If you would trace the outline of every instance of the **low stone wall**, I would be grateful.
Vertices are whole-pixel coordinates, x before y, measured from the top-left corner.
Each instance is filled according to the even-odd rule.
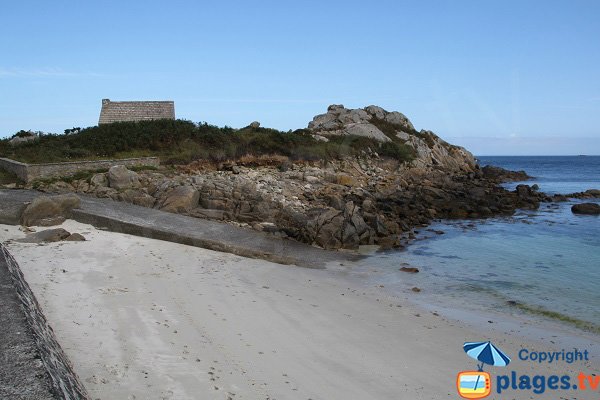
[[[5,158],[0,158],[0,168],[5,170],[16,175],[20,180],[27,182],[27,170],[28,164],[23,163],[13,160]]]
[[[39,304],[24,277],[17,263],[4,246],[0,243],[0,258],[6,263],[18,296],[22,303],[28,323],[32,329],[39,352],[43,363],[50,376],[54,388],[61,398],[67,400],[89,400],[90,398],[85,388],[74,371],[70,362],[57,340],[43,313]]]
[[[159,157],[144,157],[142,158],[123,159],[111,160],[82,161],[55,163],[33,164],[27,164],[5,158],[0,158],[0,168],[4,169],[15,174],[18,178],[27,183],[40,179],[71,176],[80,171],[85,171],[103,169],[107,169],[115,165],[123,165],[128,167],[135,166],[149,166],[158,167],[160,163]]]

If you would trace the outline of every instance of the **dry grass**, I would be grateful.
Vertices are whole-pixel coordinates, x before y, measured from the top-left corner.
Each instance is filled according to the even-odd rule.
[[[350,186],[355,186],[358,184],[355,178],[351,176],[343,174],[340,174],[336,175],[336,183],[341,185]]]
[[[290,162],[288,157],[276,154],[262,155],[257,156],[255,155],[248,154],[243,156],[236,160],[236,163],[239,165],[249,167],[280,167],[280,166]]]

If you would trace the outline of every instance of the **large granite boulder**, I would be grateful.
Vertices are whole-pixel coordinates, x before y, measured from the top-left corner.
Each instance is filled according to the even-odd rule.
[[[348,135],[352,135],[365,137],[370,138],[377,140],[381,142],[386,142],[391,140],[379,129],[375,126],[369,123],[350,123],[345,127],[344,132]]]
[[[128,170],[125,166],[121,165],[117,165],[111,167],[108,172],[108,176],[109,186],[114,189],[118,190],[131,188],[140,186],[138,173]]]
[[[329,137],[336,136],[348,136],[353,135],[371,138],[383,143],[392,141],[411,147],[415,155],[411,166],[424,169],[433,168],[454,171],[472,172],[477,169],[475,159],[471,153],[461,147],[452,145],[444,141],[432,132],[423,130],[418,133],[408,118],[402,113],[395,111],[390,112],[378,106],[371,105],[362,109],[347,109],[342,105],[332,105],[328,107],[327,113],[315,116],[308,126],[313,136],[319,140],[325,140]]]
[[[29,142],[34,141],[39,139],[39,137],[36,133],[29,131],[20,131],[20,132],[14,135],[8,142],[12,145],[14,146]]]
[[[168,192],[166,194],[164,198],[161,202],[159,208],[164,211],[179,213],[180,212],[188,212],[197,207],[199,202],[200,195],[198,190],[191,186],[183,185],[184,186],[179,186]]]
[[[74,194],[65,194],[54,196],[41,196],[36,198],[26,207],[21,216],[21,223],[26,226],[49,226],[61,224],[69,216],[72,209],[79,207],[80,203],[79,197]]]

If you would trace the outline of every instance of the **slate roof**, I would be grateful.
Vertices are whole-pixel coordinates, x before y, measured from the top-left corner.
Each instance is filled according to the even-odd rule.
[[[175,119],[174,101],[121,101],[115,102],[108,99],[103,99],[101,111],[99,120],[99,124],[106,124],[115,122],[130,121],[137,121],[163,119]]]

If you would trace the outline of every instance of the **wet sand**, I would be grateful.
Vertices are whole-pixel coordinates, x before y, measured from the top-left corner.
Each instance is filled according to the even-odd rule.
[[[532,375],[571,374],[574,378],[580,371],[597,373],[600,350],[597,338],[564,329],[531,331],[529,339],[523,339],[518,321],[503,321],[500,315],[492,318],[500,323],[488,324],[485,318],[462,319],[458,312],[422,309],[410,302],[411,292],[403,296],[392,295],[383,287],[366,286],[344,272],[352,266],[331,265],[325,270],[314,270],[276,264],[189,246],[98,230],[89,225],[68,221],[61,227],[85,235],[87,242],[61,242],[42,245],[10,242],[6,245],[20,265],[64,349],[93,399],[438,399],[457,398],[455,383],[457,371],[475,369],[476,362],[465,355],[461,348],[464,341],[491,340],[514,359],[509,371]],[[564,339],[571,344],[572,338],[590,350],[593,362],[541,364],[517,360],[517,353],[523,347],[539,351],[560,348]],[[598,399],[598,392],[552,392],[536,395],[529,391],[511,391],[501,395],[493,394],[488,398],[561,398]],[[0,225],[0,242],[25,236],[17,227]],[[500,368],[488,367],[491,373],[508,373]]]

